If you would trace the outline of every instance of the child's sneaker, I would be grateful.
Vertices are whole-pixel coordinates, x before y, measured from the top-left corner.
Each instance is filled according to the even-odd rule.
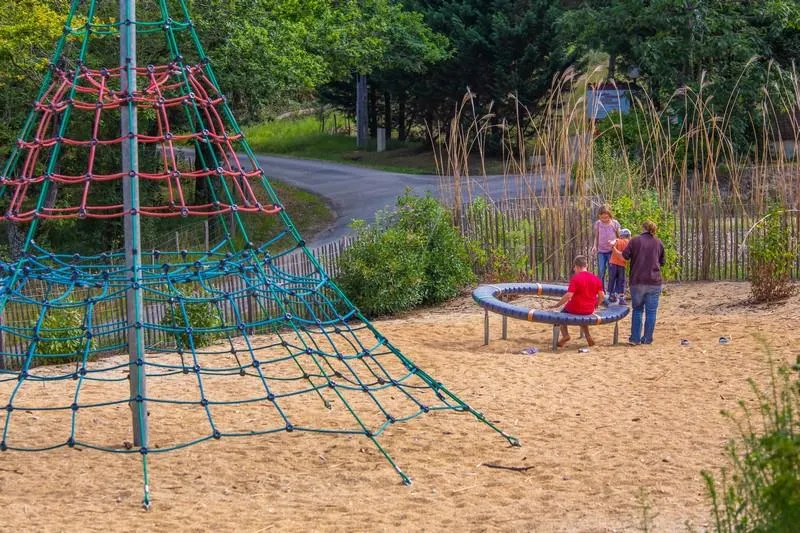
[[[618,304],[622,306],[626,306],[627,304],[625,300],[624,295],[621,295],[618,300]]]
[[[617,297],[615,294],[611,294],[608,299],[609,304],[612,304],[617,302]]]

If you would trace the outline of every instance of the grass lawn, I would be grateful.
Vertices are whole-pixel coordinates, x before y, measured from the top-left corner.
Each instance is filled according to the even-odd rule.
[[[355,137],[349,135],[322,131],[319,119],[315,115],[306,117],[278,120],[244,128],[245,135],[254,151],[258,153],[282,155],[305,158],[332,161],[369,167],[387,171],[414,174],[436,174],[437,170],[433,152],[423,147],[421,143],[412,141],[402,142],[395,139],[387,140],[387,150],[380,153],[376,152],[375,140],[370,140],[370,145],[365,149],[357,149]],[[503,173],[500,161],[487,161],[487,173]],[[470,168],[477,170],[481,166],[476,157],[470,164]]]

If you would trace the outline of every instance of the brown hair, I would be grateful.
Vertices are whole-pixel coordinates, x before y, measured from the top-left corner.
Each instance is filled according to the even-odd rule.
[[[581,255],[574,257],[573,266],[576,267],[581,268],[585,268],[588,266],[588,262],[586,257],[582,255]]]
[[[607,214],[612,218],[613,218],[613,214],[609,205],[607,204],[603,204],[599,209],[598,213],[598,217],[602,215],[603,214]]]
[[[655,235],[657,231],[657,225],[653,222],[649,220],[643,223],[642,228],[645,232]]]

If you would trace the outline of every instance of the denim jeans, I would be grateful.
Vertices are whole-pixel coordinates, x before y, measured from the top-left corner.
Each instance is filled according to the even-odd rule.
[[[659,285],[630,285],[631,294],[632,316],[630,342],[638,344],[640,343],[649,344],[653,342],[653,335],[655,327],[658,305],[662,287]],[[645,314],[644,327],[644,333],[642,333],[642,315]]]
[[[607,271],[611,256],[611,252],[597,252],[598,264],[598,268],[599,272],[598,275],[604,288],[606,285],[606,271]]]
[[[609,264],[608,271],[609,271],[608,290],[608,294],[612,295],[614,294],[623,295],[625,291],[626,267],[614,264]]]

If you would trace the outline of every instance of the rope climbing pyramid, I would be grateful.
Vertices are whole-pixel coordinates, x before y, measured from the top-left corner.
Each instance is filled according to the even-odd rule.
[[[211,440],[299,431],[363,436],[373,442],[406,484],[409,480],[377,440],[389,426],[435,410],[469,412],[515,445],[515,441],[402,354],[346,298],[305,245],[242,134],[199,41],[184,0],[152,0],[149,11],[154,20],[137,21],[134,1],[72,0],[63,33],[21,133],[0,174],[0,207],[4,221],[25,233],[20,255],[0,261],[0,446],[0,451],[41,451],[67,447],[141,455],[144,478],[144,506],[151,505],[147,463],[151,456]],[[141,249],[142,225],[172,218],[209,220],[220,237],[203,249],[161,251]],[[119,239],[100,244],[103,251],[82,254],[53,251],[35,239],[44,226],[73,221],[77,232],[90,223],[119,229]],[[137,35],[154,42],[161,35],[167,58],[163,64],[136,65]],[[121,49],[119,65],[97,65],[91,51],[112,41]],[[282,257],[300,254],[309,268],[301,277],[280,267]],[[181,156],[184,145],[197,155],[192,165]]]

